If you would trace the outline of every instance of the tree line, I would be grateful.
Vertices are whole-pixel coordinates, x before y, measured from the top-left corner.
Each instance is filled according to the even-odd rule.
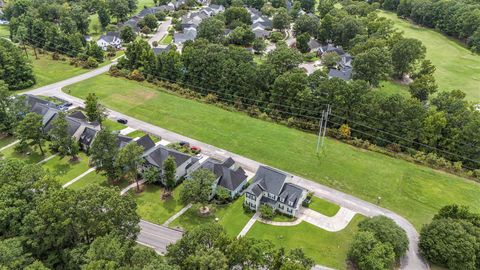
[[[146,42],[138,41],[128,46],[125,58],[120,60],[118,65],[111,70],[111,75],[128,77],[134,79],[175,83],[203,96],[210,95],[213,100],[229,104],[254,115],[275,120],[306,130],[316,130],[322,110],[330,103],[333,108],[329,126],[335,129],[346,124],[351,131],[351,136],[398,151],[403,151],[415,155],[417,150],[434,155],[432,162],[445,163],[449,160],[473,169],[479,169],[480,149],[474,145],[480,140],[480,116],[471,103],[465,100],[465,94],[459,90],[444,91],[431,98],[431,95],[438,90],[433,75],[435,68],[430,61],[424,59],[425,49],[419,40],[406,38],[393,29],[392,22],[369,11],[364,14],[358,9],[350,8],[350,12],[331,9],[321,20],[318,28],[310,28],[312,24],[302,23],[306,18],[300,16],[294,26],[294,32],[313,31],[313,35],[326,35],[325,40],[334,38],[353,54],[354,80],[348,82],[335,78],[329,79],[325,71],[320,69],[309,75],[297,67],[303,60],[301,52],[279,42],[276,49],[267,54],[263,62],[257,64],[253,59],[253,55],[242,47],[212,42],[202,39],[186,42],[181,55],[175,47],[156,56]],[[377,91],[374,87],[387,78],[405,78],[407,74],[413,81],[409,87],[411,95],[406,96],[399,93],[388,95]]]
[[[411,19],[413,21],[424,26],[437,29],[448,35],[465,41],[469,48],[475,52],[480,52],[480,3],[476,1],[463,0],[447,1],[421,0],[377,0],[384,9],[396,12],[398,16]]]

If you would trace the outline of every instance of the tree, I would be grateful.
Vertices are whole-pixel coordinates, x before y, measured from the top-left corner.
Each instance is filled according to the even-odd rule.
[[[110,16],[108,13],[107,9],[102,5],[101,5],[97,12],[101,27],[103,28],[101,29],[106,29],[110,22]]]
[[[423,102],[427,101],[429,96],[437,91],[438,87],[435,81],[435,78],[431,75],[423,75],[419,77],[417,77],[414,81],[414,82],[409,85],[409,90],[411,94],[411,96],[418,99]]]
[[[334,9],[334,1],[330,0],[320,0],[318,5],[317,9],[319,13],[322,18],[327,14],[333,9]]]
[[[28,114],[28,109],[27,104],[23,96],[15,96],[15,98],[12,97],[7,85],[2,81],[0,81],[0,132],[9,134],[13,134],[15,128],[22,119],[24,115]]]
[[[274,209],[270,206],[266,204],[262,204],[259,208],[260,213],[262,218],[266,219],[267,220],[272,220],[276,213]]]
[[[374,47],[355,56],[353,63],[353,69],[354,71],[353,78],[367,81],[371,86],[377,87],[381,80],[386,80],[390,75],[392,70],[391,57],[389,51],[384,48],[380,48]]]
[[[89,151],[90,153],[90,160],[93,166],[95,166],[97,172],[100,172],[107,176],[110,181],[114,180],[118,175],[117,167],[115,165],[115,159],[118,153],[117,136],[111,132],[108,128],[104,128],[98,132],[94,141]]]
[[[0,241],[0,254],[3,254],[0,257],[0,266],[4,269],[24,269],[32,260],[29,255],[29,254],[25,252],[20,238],[8,238]]]
[[[303,33],[307,33],[311,36],[315,37],[318,35],[318,31],[320,27],[320,21],[315,17],[311,17],[307,15],[300,15],[295,21],[293,27],[293,31],[296,36],[297,36]]]
[[[88,121],[93,122],[97,122],[101,125],[103,121],[103,120],[106,116],[105,108],[102,105],[98,103],[98,98],[95,93],[89,93],[86,98],[85,103],[85,110]]]
[[[86,55],[87,55],[94,58],[95,59],[99,62],[103,62],[104,58],[104,51],[93,41],[91,41],[87,43],[86,50]]]
[[[143,171],[143,179],[147,180],[146,181],[146,183],[151,184],[157,182],[159,178],[160,172],[160,170],[156,167],[152,166],[150,167],[149,167]]]
[[[479,228],[474,226],[470,223],[465,221],[452,219],[445,219],[437,219],[422,228],[420,235],[419,247],[422,255],[428,260],[438,265],[447,267],[450,269],[478,269],[478,261],[476,255],[480,251],[479,244],[480,237]]]
[[[296,40],[296,46],[299,51],[303,53],[307,53],[309,51],[309,47],[308,43],[310,40],[310,35],[307,33],[303,33],[299,35],[297,35]]]
[[[153,14],[148,14],[142,19],[141,23],[151,29],[156,29],[158,24],[157,21],[157,17]]]
[[[202,205],[207,204],[211,197],[212,193],[213,185],[216,178],[214,174],[210,171],[206,169],[200,169],[191,174],[191,179],[185,181],[184,186],[180,193],[180,200],[184,203],[198,203]]]
[[[58,152],[60,157],[71,156],[71,160],[76,160],[79,151],[79,147],[77,143],[73,139],[69,132],[69,125],[67,121],[65,112],[58,112],[56,117],[52,122],[52,127],[48,133],[51,139],[51,146],[50,146],[53,150]]]
[[[316,1],[312,0],[300,0],[301,7],[305,12],[309,13],[313,13],[314,9],[315,9],[315,5]]]
[[[163,177],[165,185],[167,189],[172,190],[174,187],[176,183],[176,164],[175,160],[172,156],[168,156],[163,165],[163,170],[164,174]]]
[[[123,265],[126,265],[129,259],[131,248],[132,250],[133,243],[127,240],[122,236],[112,233],[97,238],[91,243],[88,250],[85,255],[85,259],[86,263],[82,268],[93,269],[99,265],[107,265],[110,267],[118,268]]]
[[[341,59],[341,57],[335,52],[327,52],[322,55],[322,64],[329,68],[335,67],[337,64]]]
[[[217,186],[215,193],[216,199],[223,203],[229,202],[232,198],[231,196],[231,192],[227,189],[221,186]]]
[[[262,38],[255,38],[253,42],[252,46],[256,53],[261,54],[265,51],[267,45],[266,44],[265,40]]]
[[[138,180],[138,171],[143,161],[142,156],[144,150],[141,146],[136,143],[129,143],[124,147],[120,149],[116,157],[115,156],[114,166],[117,167],[121,175],[125,177],[132,182],[136,182],[137,191],[140,191]]]
[[[289,28],[290,20],[290,18],[286,9],[284,8],[279,8],[277,12],[273,17],[272,23],[274,29],[279,29],[277,30],[283,31],[288,28]]]
[[[363,270],[380,270],[389,269],[392,267],[395,260],[395,254],[392,247],[389,243],[382,243],[376,239],[372,232],[359,232],[355,237],[349,251],[348,255],[351,261],[356,265],[358,269]]]
[[[409,242],[405,231],[400,227],[392,220],[384,216],[377,216],[372,218],[363,220],[358,226],[360,231],[367,232],[372,232],[377,240],[383,243],[388,243],[392,246],[395,253],[396,260],[405,255],[406,251],[407,251]]]
[[[0,62],[2,67],[2,71],[0,74],[0,80],[3,80],[8,86],[9,90],[14,90],[23,89],[31,86],[35,84],[36,80],[33,73],[32,68],[26,58],[21,51],[20,48],[10,41],[5,39],[0,39]]]
[[[25,118],[21,120],[16,128],[16,134],[20,141],[20,144],[27,145],[34,145],[38,146],[42,155],[44,155],[43,146],[45,142],[45,135],[43,131],[42,116],[38,114],[34,113],[28,113]]]
[[[402,78],[406,74],[412,72],[414,67],[417,62],[421,60],[425,57],[426,49],[419,40],[410,38],[403,38],[398,41],[393,45],[391,50],[392,56],[392,62],[394,71],[398,78]]]
[[[266,64],[271,65],[271,70],[274,71],[277,76],[287,71],[297,67],[302,62],[302,58],[301,54],[297,51],[292,49],[285,46],[277,46],[277,48],[273,51],[268,54]]]
[[[255,39],[255,35],[249,27],[241,26],[239,26],[229,33],[228,37],[228,41],[230,44],[241,45],[247,45],[251,44],[254,40]]]
[[[134,31],[131,27],[127,25],[122,28],[120,33],[120,37],[125,43],[129,43],[135,41],[136,37],[136,35]]]
[[[117,18],[117,22],[121,22],[125,20],[127,16],[130,11],[129,6],[129,2],[131,2],[132,1],[124,0],[107,0],[106,3],[107,6],[109,11],[112,16]]]
[[[241,24],[251,25],[251,19],[250,15],[247,10],[243,7],[231,7],[226,9],[224,13],[225,19],[225,23],[229,28],[233,28],[232,26],[234,25],[239,26],[239,22]]]
[[[215,17],[210,17],[205,19],[199,24],[197,38],[203,38],[211,42],[215,42],[220,43],[223,39],[224,35],[225,23]]]

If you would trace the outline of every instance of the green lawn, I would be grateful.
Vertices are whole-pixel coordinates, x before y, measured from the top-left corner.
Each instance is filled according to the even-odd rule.
[[[257,239],[267,239],[272,241],[276,247],[284,247],[289,250],[295,248],[302,248],[308,256],[314,259],[317,264],[335,268],[336,269],[347,269],[346,261],[348,249],[352,241],[357,228],[357,224],[364,219],[363,216],[356,215],[350,223],[344,230],[337,232],[328,232],[306,222],[302,222],[298,225],[285,227],[268,225],[258,222],[256,222],[247,234],[247,237],[253,237]]]
[[[405,96],[410,96],[410,94],[408,86],[400,84],[400,83],[392,81],[382,81],[379,86],[375,89],[380,92],[388,95],[395,94],[401,94]]]
[[[395,27],[404,32],[406,37],[420,39],[427,49],[427,59],[430,59],[437,68],[435,75],[440,91],[449,91],[455,89],[459,89],[467,93],[467,98],[474,101],[480,101],[480,55],[474,54],[457,41],[431,29],[426,28],[415,25],[405,20],[397,18],[396,14],[389,12],[379,11],[379,15],[386,17],[394,21]]]
[[[102,123],[103,127],[108,127],[110,130],[115,131],[119,131],[126,128],[128,126],[122,125],[124,124],[119,123],[116,121],[108,119],[105,119]]]
[[[92,185],[109,186],[107,182],[107,181],[106,177],[96,173],[95,171],[92,172],[86,175],[74,183],[67,187],[72,189],[76,189],[75,190],[81,189],[87,186]]]
[[[296,218],[294,217],[289,216],[278,213],[272,218],[272,221],[277,222],[292,222],[296,220]]]
[[[455,203],[469,205],[476,211],[480,211],[480,184],[456,176],[404,161],[354,147],[328,138],[323,153],[319,155],[315,154],[316,135],[276,124],[255,119],[241,113],[227,111],[214,106],[186,99],[157,90],[147,84],[101,75],[68,87],[73,95],[83,98],[90,92],[95,92],[103,104],[110,108],[170,130],[256,160],[263,163],[300,175],[317,182],[356,196],[365,200],[376,203],[378,196],[382,197],[381,206],[388,208],[407,218],[419,229],[423,224],[428,223],[439,208],[447,204]]]
[[[174,227],[181,228],[187,230],[192,228],[201,224],[212,222],[216,222],[215,219],[218,218],[218,223],[222,225],[225,229],[228,235],[232,237],[236,237],[240,232],[253,215],[253,213],[244,213],[243,206],[243,202],[244,200],[242,196],[232,203],[226,205],[222,205],[216,206],[216,210],[212,215],[205,217],[199,216],[197,210],[190,209],[171,223],[169,227]]]
[[[331,217],[335,216],[338,211],[339,211],[340,207],[337,205],[322,199],[318,197],[312,197],[312,201],[309,206],[308,208],[309,208],[322,214]]]
[[[171,34],[167,34],[160,42],[160,44],[165,45],[171,44],[173,39],[173,36]]]
[[[35,146],[30,148],[30,150],[25,153],[26,154],[16,152],[14,147],[10,147],[0,152],[3,158],[11,158],[20,159],[28,163],[32,164],[37,163],[52,155],[48,149],[48,143],[46,143],[43,148],[44,152],[44,155],[41,155],[39,148]]]
[[[152,0],[138,0],[137,4],[137,8],[136,13],[137,13],[144,9],[145,5],[147,7],[153,7],[154,5],[154,1]]]
[[[70,161],[70,157],[61,158],[57,156],[42,164],[42,166],[54,176],[55,176],[59,183],[63,185],[76,177],[80,175],[89,169],[88,162],[88,158],[82,151],[78,156],[78,160],[74,162]]]
[[[137,130],[127,134],[128,137],[132,138],[143,137],[144,135],[148,135],[146,133],[140,130]],[[152,135],[149,135],[152,140],[156,143],[157,142],[161,140],[157,137]]]
[[[13,136],[5,135],[0,135],[0,148],[2,148],[12,143],[16,140]]]
[[[171,197],[163,201],[161,197],[164,189],[157,185],[145,185],[145,190],[137,195],[133,190],[131,191],[137,203],[137,213],[140,215],[142,219],[158,224],[162,224],[170,217],[182,209],[184,206],[179,200],[179,194],[181,189],[183,185],[177,186],[173,192]]]

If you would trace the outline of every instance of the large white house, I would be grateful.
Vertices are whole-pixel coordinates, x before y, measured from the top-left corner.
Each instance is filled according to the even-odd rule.
[[[102,48],[102,50],[106,51],[109,45],[116,49],[120,49],[122,46],[122,41],[120,38],[119,33],[115,32],[109,32],[105,35],[102,35],[97,42],[97,45]]]

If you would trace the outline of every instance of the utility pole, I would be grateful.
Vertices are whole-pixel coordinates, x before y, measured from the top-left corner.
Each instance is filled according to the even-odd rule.
[[[323,109],[322,114],[322,116],[320,121],[319,122],[319,130],[317,142],[316,152],[318,155],[320,144],[320,138],[322,134],[322,129],[323,121],[325,112]]]
[[[317,144],[316,153],[318,154],[319,151],[322,146],[323,148],[324,143],[324,139],[326,135],[326,132],[329,114],[331,113],[331,107],[328,103],[327,108],[327,109],[322,111],[322,115],[320,120],[319,123],[319,131],[317,140]]]
[[[324,142],[324,138],[325,140],[327,126],[329,114],[331,113],[331,107],[329,103],[327,106],[327,111],[325,117],[325,121],[323,133],[321,145],[323,148]]]

